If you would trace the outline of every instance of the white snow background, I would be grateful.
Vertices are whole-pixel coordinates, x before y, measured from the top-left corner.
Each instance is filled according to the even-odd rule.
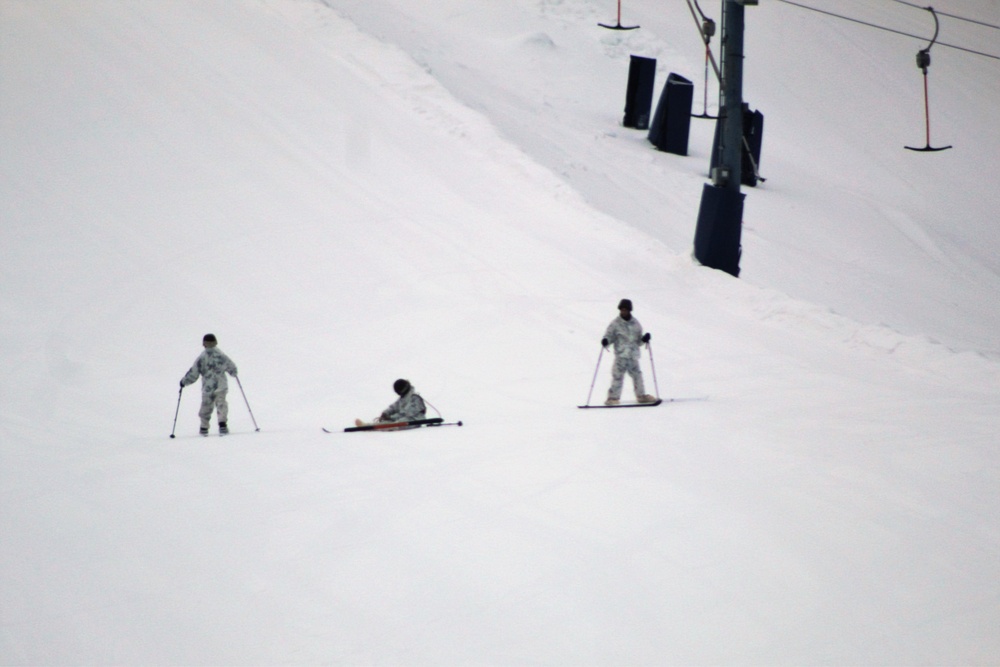
[[[693,118],[688,157],[662,153],[621,123],[630,54],[658,58],[657,93],[671,71],[695,82],[695,113],[703,110],[704,50],[685,2],[624,0],[622,33],[596,27],[615,20],[615,0],[0,0],[0,662],[6,664],[343,664],[347,665],[996,664],[1000,658],[1000,131],[1000,60],[935,45],[930,73],[932,143],[955,148],[930,155],[903,149],[924,144],[923,83],[914,55],[928,43],[769,0],[746,10],[745,99],[765,115],[760,187],[746,189],[741,278],[695,265],[690,255],[714,123]],[[604,332],[621,297],[629,297],[653,344],[643,363],[648,386],[680,401],[647,410],[584,410]],[[210,330],[236,363],[259,433],[234,381],[229,396],[233,436],[197,437],[198,386],[182,392],[175,439],[169,439],[181,378]],[[387,406],[396,377],[407,377],[453,426],[396,433],[328,434]],[[929,39],[934,27],[929,12],[893,1],[813,0],[812,4]],[[1000,55],[1000,30],[943,16],[940,41]],[[939,0],[937,10],[1000,25],[996,0]],[[603,398],[611,368],[604,354],[592,401]],[[710,80],[708,111],[717,109],[717,84]],[[718,1],[701,7],[719,21]]]

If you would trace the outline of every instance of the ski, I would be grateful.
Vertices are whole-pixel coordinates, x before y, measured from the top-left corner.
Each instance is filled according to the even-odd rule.
[[[439,417],[427,419],[410,420],[395,422],[381,422],[345,428],[343,432],[367,431],[378,430],[395,429],[412,426],[416,427],[433,424],[442,423],[443,419]]]
[[[190,434],[177,434],[171,437],[171,439],[189,439],[202,438],[206,439],[215,438],[224,438],[243,435],[257,431],[230,431],[227,433],[216,433],[216,432],[205,434],[196,433]]]
[[[650,403],[630,403],[610,406],[601,404],[599,405],[580,405],[576,407],[583,409],[590,408],[615,408],[638,407],[651,407],[666,403],[697,401],[707,401],[709,396],[701,396],[699,397],[679,397],[663,399],[658,399],[654,402]]]
[[[407,428],[415,428],[424,426],[431,427],[454,425],[459,426],[463,426],[461,421],[448,423],[444,422],[443,418],[437,417],[433,418],[394,422],[376,423],[344,428],[343,432],[375,431],[380,430],[391,430]],[[322,430],[327,433],[332,433],[337,432],[324,428]]]
[[[647,407],[654,407],[662,403],[664,399],[658,399],[653,402],[645,403],[626,403],[615,405],[606,405],[602,404],[596,405],[579,405],[576,407],[583,409],[606,408],[624,408]]]

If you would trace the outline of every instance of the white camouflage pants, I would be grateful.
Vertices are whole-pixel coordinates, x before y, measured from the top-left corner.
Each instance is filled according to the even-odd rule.
[[[644,384],[642,372],[639,363],[639,358],[632,358],[616,357],[612,369],[612,383],[608,392],[608,398],[616,400],[620,399],[622,393],[625,373],[627,372],[632,379],[637,398],[645,394]]]
[[[217,410],[218,421],[221,423],[227,422],[228,412],[228,405],[226,400],[227,390],[223,390],[212,393],[202,393],[202,402],[199,412],[199,416],[201,420],[201,428],[206,429],[209,427],[213,409]]]

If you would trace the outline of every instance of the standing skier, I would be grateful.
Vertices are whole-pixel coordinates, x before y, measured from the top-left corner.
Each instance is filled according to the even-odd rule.
[[[220,436],[228,433],[227,419],[228,409],[226,398],[228,387],[226,373],[237,377],[237,367],[217,346],[217,340],[214,334],[208,333],[203,338],[204,350],[198,357],[191,368],[180,381],[180,388],[195,383],[200,375],[202,379],[202,400],[199,412],[201,435],[207,436],[213,409],[217,411]]]
[[[400,422],[425,419],[426,414],[426,408],[423,400],[407,379],[397,379],[392,387],[400,398],[385,409],[375,421],[375,423]],[[366,425],[359,418],[355,423],[359,426]]]
[[[640,357],[640,344],[650,341],[650,333],[643,334],[642,326],[637,319],[632,316],[632,302],[628,299],[622,299],[618,305],[619,315],[609,325],[601,342],[604,349],[613,343],[615,358],[612,370],[612,381],[605,405],[619,405],[624,382],[624,376],[626,372],[631,376],[638,403],[655,403],[656,398],[645,393],[643,378],[639,363]]]

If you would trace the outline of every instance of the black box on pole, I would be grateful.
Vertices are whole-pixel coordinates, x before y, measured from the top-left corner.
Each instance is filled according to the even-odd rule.
[[[753,187],[757,185],[761,151],[764,117],[762,113],[756,110],[751,111],[748,104],[744,103],[742,107],[742,126],[744,142],[741,148],[741,184]],[[718,150],[719,136],[724,119],[720,118],[716,125],[710,162],[710,170],[718,166],[719,154]]]
[[[630,61],[626,98],[623,122],[623,126],[639,129],[647,129],[649,125],[651,106],[653,94],[656,68],[656,59],[632,55]]]
[[[741,183],[753,187],[757,185],[762,143],[763,123],[763,114],[758,111],[751,111],[748,104],[743,104],[743,134],[745,141],[741,154]]]
[[[659,150],[687,156],[691,113],[694,88],[692,82],[675,73],[670,73],[664,87],[651,123],[648,138]]]
[[[740,192],[705,183],[701,202],[694,242],[694,256],[702,265],[721,270],[738,277],[740,271],[742,214],[745,195]]]

